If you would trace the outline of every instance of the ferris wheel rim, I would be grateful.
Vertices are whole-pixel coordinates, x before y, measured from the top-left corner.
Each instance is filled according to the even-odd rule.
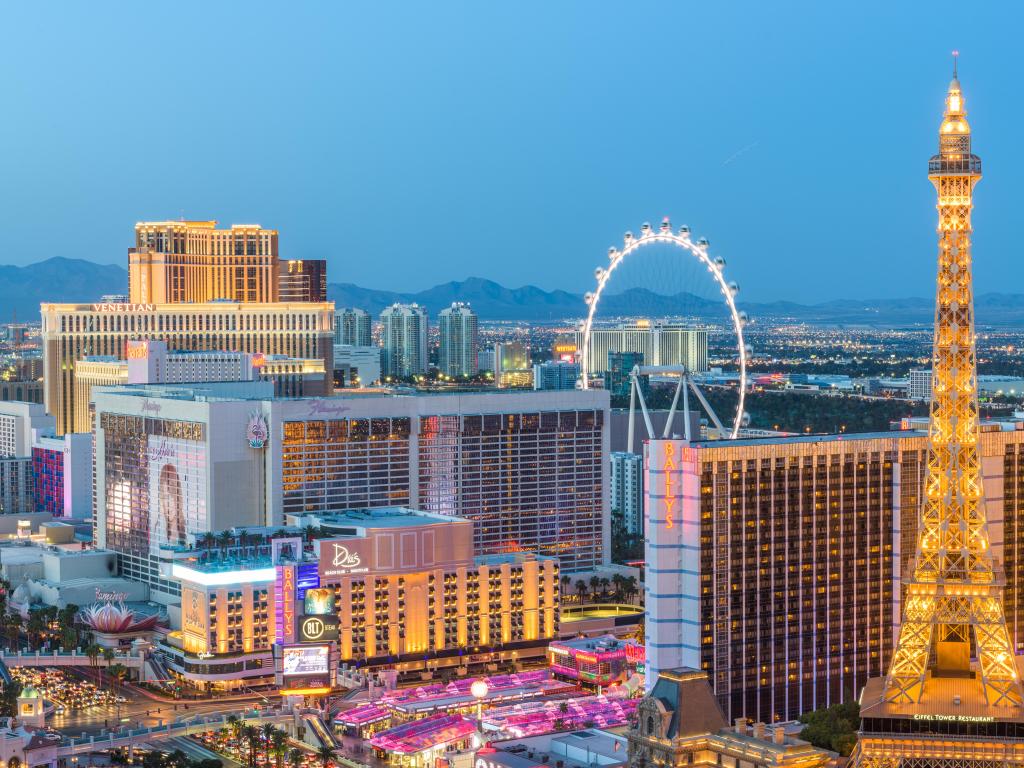
[[[610,266],[601,268],[596,291],[590,294],[587,317],[583,330],[583,343],[580,360],[580,379],[584,390],[589,389],[588,357],[594,316],[602,295],[612,273],[627,257],[646,245],[657,243],[665,243],[678,246],[695,257],[706,266],[723,294],[737,340],[739,359],[739,394],[736,412],[728,439],[736,439],[743,422],[747,377],[747,356],[743,328],[744,323],[736,306],[734,290],[725,279],[724,266],[716,263],[708,254],[706,245],[695,243],[685,234],[665,231],[666,220],[661,231],[654,231],[645,224],[645,230],[638,238],[628,234],[624,247],[610,249]]]

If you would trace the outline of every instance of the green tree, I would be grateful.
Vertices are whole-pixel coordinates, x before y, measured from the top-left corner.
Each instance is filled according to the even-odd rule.
[[[276,768],[283,768],[284,759],[288,751],[288,742],[287,735],[279,729],[275,729],[271,739],[272,747],[271,751],[275,758]]]
[[[119,685],[123,684],[124,680],[128,673],[128,669],[124,664],[116,663],[109,666],[108,671],[111,676],[117,681]]]
[[[575,582],[575,588],[578,595],[581,603],[585,600],[585,597],[587,593],[587,587],[586,583],[581,579]]]
[[[290,768],[302,768],[303,758],[302,752],[297,748],[292,748],[288,754],[288,760]]]
[[[23,687],[21,683],[16,680],[12,680],[12,682],[3,686],[0,692],[0,716],[7,717],[14,717],[17,713],[17,699],[21,692]]]
[[[330,764],[333,762],[335,757],[334,752],[330,747],[323,745],[317,749],[316,754],[317,758],[321,761],[322,768],[329,768]]]
[[[16,648],[23,622],[22,615],[15,613],[8,616],[5,630],[8,642],[12,648]]]
[[[860,724],[859,704],[855,701],[848,701],[843,703],[820,709],[801,715],[799,721],[805,725],[799,736],[817,747],[834,751],[844,756],[849,756],[856,743],[857,735]]]

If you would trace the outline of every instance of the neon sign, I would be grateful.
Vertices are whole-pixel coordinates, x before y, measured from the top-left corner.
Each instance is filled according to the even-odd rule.
[[[246,439],[250,447],[257,449],[263,448],[267,441],[269,432],[266,420],[262,414],[255,412],[250,415],[246,430]]]
[[[146,312],[154,312],[157,305],[149,303],[94,303],[92,306],[94,312],[111,313]]]
[[[148,359],[148,343],[146,342],[137,343],[129,342],[127,346],[126,353],[127,359]]]
[[[678,499],[673,491],[670,470],[677,470],[674,452],[674,443],[670,442],[664,442],[664,461],[663,466],[665,482],[664,494],[664,501],[666,509],[665,516],[665,524],[667,529],[674,529],[673,507]]]

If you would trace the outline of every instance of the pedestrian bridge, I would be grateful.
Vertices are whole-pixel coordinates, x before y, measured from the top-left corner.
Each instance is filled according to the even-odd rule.
[[[68,738],[58,747],[56,753],[58,757],[64,757],[85,754],[98,750],[139,745],[145,743],[229,726],[229,717],[233,715],[241,721],[249,723],[278,723],[294,721],[294,713],[289,709],[266,708],[235,711],[178,719],[173,722],[151,727],[134,729],[124,728],[98,735],[83,735],[79,738]]]
[[[24,650],[15,652],[0,650],[0,665],[7,668],[24,666],[41,667],[80,667],[84,666],[97,667],[106,667],[119,664],[131,669],[142,669],[145,662],[145,656],[141,653],[136,654],[119,652],[108,662],[102,654],[94,659],[83,653],[75,650],[69,652],[61,651],[45,652]]]

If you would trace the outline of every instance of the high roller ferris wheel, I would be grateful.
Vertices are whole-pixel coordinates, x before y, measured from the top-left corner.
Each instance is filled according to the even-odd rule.
[[[688,226],[682,226],[674,233],[669,218],[665,217],[657,231],[648,223],[643,224],[638,238],[630,231],[625,232],[623,248],[610,247],[608,252],[609,266],[595,269],[596,290],[585,294],[584,299],[588,307],[586,320],[582,324],[583,343],[579,352],[580,378],[578,386],[584,389],[590,388],[589,373],[591,339],[597,309],[616,269],[645,246],[659,244],[671,246],[683,258],[694,259],[706,269],[723,298],[729,328],[735,340],[738,375],[738,400],[735,413],[730,423],[723,424],[703,394],[691,371],[682,365],[656,366],[636,366],[631,375],[631,409],[629,451],[633,450],[633,402],[639,396],[649,436],[654,437],[652,427],[637,379],[641,375],[678,376],[678,381],[664,437],[668,436],[681,393],[684,412],[688,410],[688,391],[692,390],[719,431],[721,438],[736,439],[747,418],[744,408],[747,385],[747,363],[751,353],[744,340],[744,328],[749,321],[747,314],[736,307],[736,297],[740,289],[736,282],[727,280],[725,274],[726,261],[721,257],[711,257],[708,252],[709,243],[704,237],[693,242]],[[690,440],[688,417],[684,417],[686,436]]]

